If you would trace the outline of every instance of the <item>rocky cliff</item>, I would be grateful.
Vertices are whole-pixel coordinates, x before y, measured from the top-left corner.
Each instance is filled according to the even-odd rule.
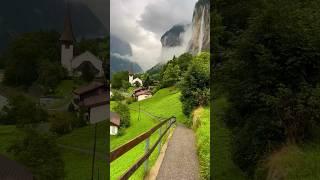
[[[191,54],[196,54],[202,51],[211,49],[210,48],[210,4],[209,0],[200,0],[196,3],[193,15],[192,24],[192,34],[191,39],[189,43],[188,52],[193,53]]]

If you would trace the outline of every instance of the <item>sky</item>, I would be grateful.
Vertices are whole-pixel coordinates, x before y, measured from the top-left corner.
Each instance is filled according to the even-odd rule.
[[[197,0],[110,0],[110,30],[112,34],[129,43],[131,46],[133,53],[133,57],[130,59],[136,62],[141,66],[143,70],[147,70],[158,63],[161,50],[161,44],[160,40],[161,36],[175,24],[186,24],[191,23],[194,7]]]

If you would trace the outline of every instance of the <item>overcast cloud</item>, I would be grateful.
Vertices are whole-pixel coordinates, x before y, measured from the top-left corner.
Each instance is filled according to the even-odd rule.
[[[158,58],[161,52],[161,45],[160,38],[162,34],[176,24],[182,24],[191,23],[192,19],[193,10],[196,0],[111,0],[110,5],[111,5],[110,16],[110,32],[125,41],[129,42],[133,51],[133,56],[131,59],[138,63],[144,70],[146,70],[157,64]]]

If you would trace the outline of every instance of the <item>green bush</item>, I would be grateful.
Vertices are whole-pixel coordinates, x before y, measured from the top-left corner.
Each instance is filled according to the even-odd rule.
[[[12,153],[15,159],[19,162],[23,164],[31,170],[33,175],[35,179],[40,180],[53,180],[64,179],[65,175],[64,166],[64,162],[62,158],[62,155],[59,148],[57,147],[55,139],[53,137],[46,134],[40,134],[35,131],[28,130],[24,138],[14,143],[8,150],[8,151]]]
[[[43,109],[31,99],[25,96],[21,95],[17,95],[9,98],[9,102],[2,110],[0,121],[3,123],[8,124],[16,124],[16,126],[22,128],[26,126],[34,126],[41,122],[46,122],[48,118],[48,114],[46,110]]]
[[[51,128],[50,126],[50,131],[51,131],[58,134],[59,135],[67,134],[67,133],[71,132],[72,128],[72,121],[73,117],[69,114],[65,113],[56,113],[53,115],[51,115],[50,120]]]

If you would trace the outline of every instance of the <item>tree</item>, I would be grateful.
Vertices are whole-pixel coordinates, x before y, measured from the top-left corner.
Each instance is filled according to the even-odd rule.
[[[120,125],[122,128],[126,128],[130,126],[131,122],[130,124],[130,111],[128,105],[125,104],[121,102],[117,102],[116,107],[115,105],[114,111],[120,115],[121,122]]]
[[[144,82],[143,83],[144,87],[148,87],[152,85],[153,82],[152,81],[150,78],[149,74],[146,74],[145,79],[144,77]]]
[[[112,88],[119,89],[123,87],[122,85],[123,85],[122,81],[127,81],[128,83],[128,79],[129,75],[128,71],[119,71],[121,72],[117,72],[112,75],[112,81],[111,79]]]
[[[227,60],[222,63],[221,67],[216,69],[214,84],[220,84],[228,98],[230,105],[224,118],[228,126],[232,131],[234,139],[232,148],[233,158],[237,165],[252,176],[258,162],[266,155],[285,143],[300,143],[313,138],[313,128],[319,127],[320,97],[319,91],[320,73],[320,48],[319,43],[320,35],[320,14],[317,10],[319,6],[319,1],[280,0],[282,1],[264,1],[258,11],[252,10],[252,14],[246,21],[247,26],[243,26],[238,36],[230,38],[233,44],[224,45],[224,56]],[[221,18],[226,21],[225,17]]]
[[[25,136],[22,140],[18,141],[11,146],[8,151],[12,153],[15,159],[23,164],[29,168],[32,172],[35,179],[42,180],[51,180],[64,179],[65,175],[64,164],[60,150],[57,146],[54,138],[48,135],[44,134],[40,134],[35,131],[31,130],[27,131]]]
[[[141,87],[141,83],[139,81],[135,81],[137,82],[134,82],[134,85],[136,88]]]
[[[4,57],[0,58],[4,61],[5,66],[4,79],[4,83],[14,86],[29,86],[38,79],[38,75],[40,64],[44,59],[48,59],[51,63],[59,62],[60,52],[60,46],[58,42],[59,37],[59,33],[55,32],[34,32],[30,33],[25,33],[19,36],[13,40],[5,51]]]
[[[2,119],[8,123],[6,124],[16,124],[17,127],[34,126],[38,124],[39,122],[43,122],[47,121],[48,117],[48,113],[37,104],[27,97],[22,95],[18,95],[9,98],[9,102],[8,105],[4,106],[3,110]]]
[[[180,70],[178,65],[174,65],[173,63],[168,63],[168,64],[165,68],[162,78],[161,85],[163,87],[167,87],[172,86],[177,82],[179,81]]]
[[[40,63],[40,66],[38,70],[38,77],[37,82],[41,85],[42,85],[45,90],[45,92],[49,93],[53,91],[58,85],[61,81],[62,80],[66,78],[68,73],[66,69],[62,67],[59,63],[52,63],[47,60],[43,61],[45,62]]]
[[[180,99],[183,105],[183,110],[184,114],[189,115],[195,107],[208,105],[210,97],[210,92],[209,94],[210,89],[209,85],[210,79],[210,54],[205,52],[198,55],[192,60],[191,65],[190,65],[188,70],[184,76],[182,82],[180,86],[181,91],[181,95]]]

